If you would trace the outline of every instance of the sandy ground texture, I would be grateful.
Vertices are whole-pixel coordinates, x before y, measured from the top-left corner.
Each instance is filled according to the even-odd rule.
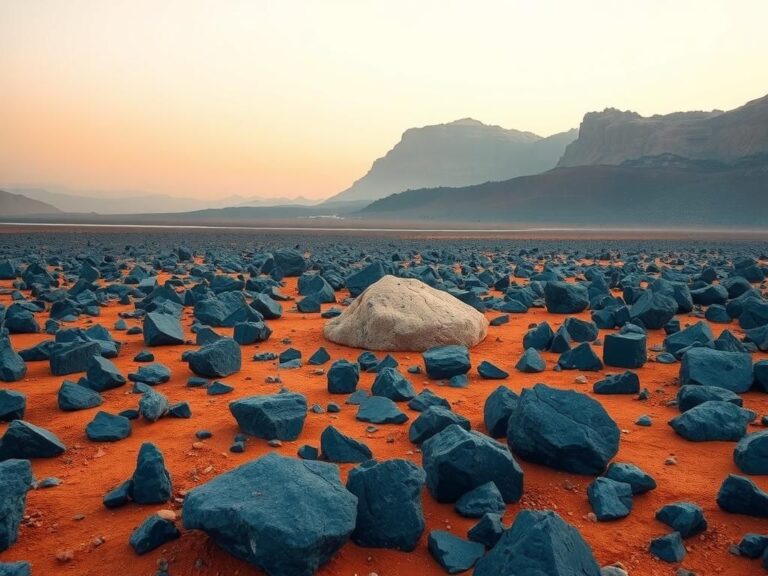
[[[276,392],[280,385],[264,383],[267,376],[278,374],[276,364],[251,361],[254,352],[284,350],[286,338],[308,358],[320,345],[327,347],[333,359],[355,359],[360,351],[328,343],[322,336],[323,321],[318,314],[301,314],[287,302],[283,318],[268,322],[274,333],[268,342],[243,347],[243,370],[223,380],[236,388],[230,395],[208,397],[205,391],[184,386],[191,372],[180,357],[185,345],[152,348],[155,358],[172,369],[173,379],[157,388],[172,401],[189,401],[193,412],[191,420],[164,418],[153,424],[134,420],[132,436],[115,444],[93,443],[86,438],[85,427],[98,409],[67,413],[58,410],[55,396],[63,378],[51,376],[47,362],[32,362],[24,380],[1,386],[24,392],[28,400],[26,420],[54,431],[69,448],[61,457],[33,461],[36,478],[54,476],[63,480],[59,487],[30,491],[18,542],[0,555],[0,561],[29,560],[36,575],[72,574],[94,576],[109,574],[152,575],[165,560],[172,575],[231,576],[261,573],[218,548],[201,532],[184,531],[182,538],[144,556],[136,556],[127,543],[131,533],[148,515],[167,507],[179,512],[185,492],[225,471],[272,450],[264,440],[250,439],[245,454],[233,454],[227,451],[238,430],[227,403],[243,396]],[[544,353],[548,366],[542,374],[522,374],[513,369],[522,351],[522,337],[531,323],[547,320],[555,328],[566,318],[533,308],[526,315],[512,315],[509,324],[489,328],[488,338],[471,351],[473,367],[467,389],[451,389],[420,375],[411,377],[417,392],[428,387],[451,402],[453,409],[470,420],[473,428],[484,431],[482,411],[485,398],[501,383],[517,392],[538,382],[585,392],[603,404],[622,431],[620,451],[615,460],[635,463],[656,478],[658,489],[636,497],[633,512],[623,520],[607,523],[590,522],[586,488],[591,479],[519,461],[525,473],[525,493],[520,503],[507,506],[505,525],[523,508],[554,509],[581,531],[602,566],[619,561],[634,575],[673,575],[678,567],[652,558],[648,550],[649,540],[670,531],[653,517],[656,510],[669,502],[689,500],[702,505],[710,528],[685,542],[690,553],[681,565],[702,575],[717,574],[739,576],[761,573],[759,562],[733,556],[728,549],[747,532],[768,533],[768,520],[723,513],[714,502],[718,487],[728,473],[740,473],[732,461],[734,442],[691,443],[677,436],[666,423],[679,412],[665,404],[676,397],[679,364],[664,365],[651,361],[637,371],[651,398],[640,402],[632,396],[593,396],[591,384],[616,368],[595,373],[555,372],[556,354]],[[277,451],[294,457],[301,443],[319,445],[319,434],[329,423],[368,444],[377,459],[408,458],[421,465],[420,451],[408,440],[408,425],[380,425],[376,433],[366,433],[367,424],[355,419],[356,409],[326,392],[326,379],[313,365],[279,373],[286,387],[306,395],[310,404],[341,403],[340,414],[308,414],[303,433],[296,442],[285,442]],[[426,543],[428,530],[447,529],[463,537],[475,521],[457,516],[451,504],[437,504],[424,490],[423,499],[427,529],[414,553],[362,548],[350,542],[318,573],[324,576],[381,576],[440,575],[445,573],[429,555]],[[143,506],[132,503],[111,512],[102,505],[102,495],[132,474],[139,446],[148,440],[160,446],[172,475],[176,499],[167,506]],[[143,347],[142,336],[111,331],[124,347],[115,362],[125,375],[139,367],[132,359]],[[131,393],[129,385],[105,392],[103,408],[114,413],[137,406],[138,396]],[[487,359],[511,373],[506,381],[480,380],[474,367]],[[120,311],[133,308],[112,303],[95,319],[82,319],[73,325],[101,324],[111,329]],[[768,394],[744,393],[744,404],[761,415],[768,412]],[[12,335],[13,346],[19,351],[49,337],[44,334]],[[422,362],[420,353],[394,353],[402,368]],[[645,428],[633,424],[642,413],[653,417],[653,426]],[[663,331],[649,331],[649,348],[663,341]],[[192,310],[185,309],[182,321],[191,340]],[[194,433],[204,428],[213,432],[213,438],[198,443]],[[374,374],[362,374],[359,388],[370,390]],[[296,278],[288,279],[284,293],[296,296]],[[768,477],[752,477],[761,488],[768,489]],[[341,465],[343,480],[353,465]],[[683,326],[697,319],[681,316]],[[768,354],[756,353],[752,360],[767,358]],[[740,336],[736,323],[727,327]],[[8,305],[10,296],[2,295],[0,301]],[[419,414],[405,408],[412,420]],[[717,335],[725,326],[712,325]],[[677,464],[665,464],[672,455]],[[588,311],[576,316],[589,319]]]

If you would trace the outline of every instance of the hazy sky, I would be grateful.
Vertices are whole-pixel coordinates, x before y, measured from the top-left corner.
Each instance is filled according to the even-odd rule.
[[[83,189],[130,189],[211,198],[234,194],[330,196],[351,184],[409,128],[467,117],[545,135],[576,127],[585,112],[612,106],[649,114],[691,109],[733,108],[768,93],[768,0],[561,1],[331,0],[304,1],[212,0],[0,0],[0,184],[48,184]]]

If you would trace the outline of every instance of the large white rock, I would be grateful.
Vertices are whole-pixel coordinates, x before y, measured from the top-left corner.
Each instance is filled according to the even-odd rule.
[[[418,280],[399,278],[387,275],[366,289],[343,313],[326,324],[324,332],[326,338],[339,344],[371,350],[404,351],[422,351],[437,345],[462,344],[471,348],[486,337],[488,322],[483,314],[444,291],[437,290]]]

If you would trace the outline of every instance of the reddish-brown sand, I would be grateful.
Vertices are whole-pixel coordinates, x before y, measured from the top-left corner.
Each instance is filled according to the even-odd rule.
[[[334,358],[354,359],[360,352],[324,341],[320,316],[297,313],[287,302],[285,316],[269,323],[274,332],[269,342],[243,348],[243,370],[224,380],[237,388],[233,394],[211,397],[204,390],[185,387],[190,371],[179,355],[190,346],[153,347],[156,360],[172,368],[173,378],[158,388],[173,401],[189,400],[194,414],[190,420],[165,418],[154,424],[134,420],[132,437],[114,444],[90,442],[83,431],[97,409],[65,414],[57,408],[56,393],[63,378],[51,376],[47,362],[29,363],[28,375],[21,381],[3,386],[26,393],[28,399],[27,420],[54,431],[69,448],[60,458],[34,460],[35,477],[56,476],[64,481],[59,487],[30,491],[19,541],[0,556],[0,561],[31,560],[36,575],[71,574],[99,576],[116,572],[128,575],[153,575],[160,559],[168,560],[172,575],[247,575],[261,572],[221,551],[201,532],[184,532],[182,538],[142,557],[136,556],[127,543],[131,532],[145,517],[164,506],[129,505],[111,512],[102,506],[103,494],[131,475],[140,443],[152,441],[162,448],[178,499],[168,506],[180,511],[183,493],[231,468],[271,451],[263,440],[251,439],[244,454],[232,454],[227,451],[238,428],[226,405],[237,397],[276,392],[279,385],[265,383],[265,377],[278,373],[274,363],[260,363],[250,360],[255,351],[282,351],[285,337],[307,357],[323,344]],[[719,511],[714,496],[727,473],[739,473],[732,460],[733,442],[690,443],[676,436],[666,422],[678,413],[664,404],[676,396],[678,366],[650,362],[639,371],[641,383],[651,391],[651,398],[643,403],[630,396],[596,396],[622,429],[621,448],[616,460],[635,463],[654,476],[659,488],[635,499],[634,509],[628,518],[610,523],[590,523],[586,489],[591,478],[563,473],[521,461],[525,474],[525,492],[521,503],[508,506],[505,521],[508,525],[521,508],[552,508],[579,528],[602,565],[621,561],[633,575],[672,575],[677,567],[653,559],[647,550],[650,539],[668,532],[668,528],[654,519],[654,512],[665,503],[686,499],[703,506],[710,529],[686,542],[690,552],[682,565],[703,575],[718,574],[737,576],[760,573],[759,561],[735,557],[727,549],[746,532],[768,532],[767,521]],[[318,446],[320,432],[329,423],[368,443],[377,459],[407,458],[421,464],[420,452],[408,440],[408,425],[379,425],[377,433],[366,434],[367,424],[355,420],[356,409],[326,392],[326,376],[313,374],[316,368],[308,365],[279,374],[287,387],[307,395],[310,404],[336,401],[342,405],[341,414],[309,414],[302,435],[296,442],[284,442],[279,451],[292,457],[303,442]],[[578,371],[553,372],[556,355],[545,353],[549,370],[540,374],[520,374],[513,367],[522,351],[522,337],[530,323],[547,320],[555,327],[565,319],[535,308],[525,315],[512,315],[509,325],[490,328],[487,339],[471,351],[474,366],[486,358],[511,373],[504,383],[517,392],[538,382],[591,394],[591,385],[605,373],[586,373],[588,384],[575,384]],[[350,542],[318,573],[327,576],[408,576],[413,575],[436,576],[444,573],[426,550],[427,532],[414,553],[362,548]],[[454,410],[470,419],[474,429],[484,430],[482,412],[485,397],[502,382],[481,380],[473,369],[468,389],[450,389],[421,375],[411,377],[418,392],[427,386],[451,401]],[[424,490],[423,498],[427,529],[447,529],[463,537],[475,521],[459,517],[449,504],[437,504]],[[125,375],[139,367],[131,358],[144,347],[142,337],[112,331],[124,344],[116,363]],[[128,385],[105,393],[103,409],[114,412],[136,407],[138,398]],[[129,308],[113,304],[103,309],[101,318],[80,320],[79,325],[98,322],[111,329],[120,311]],[[768,413],[768,395],[745,393],[745,405],[760,414]],[[13,335],[13,346],[19,350],[49,337],[45,334]],[[420,353],[394,353],[402,367],[421,363]],[[214,436],[195,449],[195,430],[212,430]],[[633,424],[641,414],[649,414],[655,423],[646,429]],[[189,338],[193,315],[186,309],[183,322]],[[652,331],[648,346],[662,342],[662,331]],[[364,373],[359,387],[369,389],[374,375]],[[57,552],[73,551],[71,561],[57,561]],[[289,279],[284,292],[295,296],[296,279]],[[759,486],[768,490],[768,478],[754,477]],[[675,456],[677,465],[664,465],[670,454]],[[343,479],[352,465],[341,465]],[[741,334],[735,323],[728,328]],[[681,317],[682,324],[696,319]]]

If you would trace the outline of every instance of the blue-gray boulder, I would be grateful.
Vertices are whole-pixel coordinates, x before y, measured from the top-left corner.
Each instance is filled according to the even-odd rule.
[[[355,392],[359,379],[360,369],[358,363],[352,363],[344,359],[340,359],[333,363],[327,373],[327,389],[330,394],[348,394]]]
[[[547,311],[551,313],[562,314],[572,314],[581,312],[589,307],[588,289],[582,284],[553,281],[548,281],[544,286],[544,298]]]
[[[171,475],[166,468],[162,452],[153,443],[142,443],[137,459],[137,464],[129,485],[129,493],[132,500],[140,504],[158,504],[168,502],[172,495]]]
[[[619,394],[636,394],[640,392],[640,383],[639,378],[636,373],[628,370],[622,373],[609,375],[593,384],[593,392],[596,394],[610,395]]]
[[[0,422],[9,422],[13,420],[20,420],[24,417],[26,409],[26,397],[23,393],[11,390],[0,389]]]
[[[654,478],[634,464],[626,463],[612,462],[606,471],[604,476],[618,482],[629,484],[632,490],[632,494],[642,494],[658,487]]]
[[[762,490],[751,480],[743,476],[729,474],[721,485],[716,497],[716,501],[719,507],[726,512],[735,513],[764,518],[768,518],[768,493]]]
[[[393,459],[380,462],[370,460],[352,469],[349,473],[346,486],[349,491],[357,497],[357,518],[352,540],[360,546],[367,547],[396,549],[408,552],[416,547],[425,527],[421,501],[421,489],[425,481],[425,472],[407,459]]]
[[[620,433],[617,426],[600,403],[584,394],[569,390],[561,390],[537,383],[533,388],[524,389],[509,422],[507,441],[511,449],[523,459],[573,473],[588,475],[599,475],[618,451]]]
[[[372,395],[385,397],[397,402],[411,399],[415,397],[416,393],[411,382],[406,378],[395,368],[389,367],[385,367],[376,375],[371,390]]]
[[[143,325],[143,336],[145,345],[150,346],[169,345],[184,344],[184,335],[179,318],[173,315],[160,312],[150,312],[144,316]]]
[[[0,500],[0,552],[8,549],[17,539],[19,527],[23,518],[26,501],[26,496],[34,481],[30,461],[23,459],[9,459],[0,463]]]
[[[603,476],[597,478],[588,485],[587,492],[589,502],[598,521],[608,521],[621,519],[629,515],[633,506],[633,493],[632,488],[629,484]]]
[[[703,532],[707,529],[707,522],[704,516],[703,509],[695,503],[687,502],[677,502],[663,506],[655,514],[656,519],[672,528],[673,531],[679,532],[682,538],[687,538]]]
[[[453,424],[422,443],[423,466],[427,476],[427,487],[434,498],[440,502],[454,502],[469,491],[492,480],[499,490],[505,502],[510,503],[519,501],[523,491],[523,471],[507,449],[500,443],[478,432],[466,430],[459,425]]]
[[[465,374],[470,370],[471,366],[468,348],[461,345],[446,345],[431,348],[423,352],[423,357],[427,374],[431,379],[447,379],[460,374]]]
[[[337,467],[328,463],[290,458],[271,453],[225,473],[190,491],[184,500],[183,519],[185,528],[204,530],[215,543],[234,556],[263,570],[270,576],[309,576],[330,560],[347,541],[355,528],[357,512],[357,498],[342,485]]]
[[[343,463],[360,463],[372,458],[372,452],[365,444],[343,434],[332,426],[327,426],[321,434],[320,442],[322,455],[330,462]]]
[[[506,505],[501,494],[493,481],[489,481],[467,492],[459,498],[455,504],[455,511],[460,515],[467,518],[479,518],[488,513],[503,514],[506,510]]]
[[[0,441],[0,461],[16,458],[24,459],[43,458],[57,457],[66,451],[66,447],[54,433],[23,420],[13,420],[8,426]]]
[[[86,342],[82,341],[73,341],[69,342],[57,342],[51,346],[49,359],[49,363],[51,374],[55,376],[61,376],[79,372],[85,372],[89,366],[93,357],[101,355],[102,351],[99,343],[91,341]]]
[[[526,575],[567,576],[600,576],[600,569],[590,548],[576,528],[565,522],[555,511],[521,510],[510,528],[504,532],[497,543],[477,564],[474,571],[474,576]]]
[[[181,535],[174,522],[154,514],[144,520],[132,533],[129,540],[129,544],[137,555],[143,555],[173,540],[178,539]]]
[[[688,384],[680,387],[676,396],[678,411],[685,412],[705,402],[712,401],[719,401],[728,402],[740,407],[743,405],[743,399],[737,394],[727,389],[716,386],[708,386],[692,384]]]
[[[7,337],[0,337],[0,381],[7,382],[12,382],[20,380],[27,374],[27,367],[25,362],[21,356],[13,349],[10,339]]]
[[[755,417],[755,413],[728,402],[718,401],[713,400],[702,403],[690,409],[669,421],[670,425],[678,435],[690,441],[700,442],[705,441],[736,441],[740,439],[746,434],[748,425]]]
[[[764,475],[768,474],[768,430],[763,430],[745,436],[739,440],[734,450],[733,458],[735,463],[743,473],[753,475]]]
[[[360,403],[356,417],[357,420],[374,424],[402,424],[408,420],[408,416],[400,410],[393,400],[384,396],[370,396]]]
[[[99,411],[94,418],[86,427],[86,435],[91,441],[98,442],[115,442],[124,439],[131,435],[131,421],[123,416],[108,413],[103,411]]]
[[[522,354],[515,367],[519,371],[525,373],[536,373],[543,372],[546,368],[546,363],[536,348],[531,347],[526,349],[524,353]]]
[[[647,361],[646,335],[641,333],[633,332],[627,332],[625,333],[612,333],[605,336],[603,348],[603,361],[608,366],[624,368],[641,368]]]
[[[463,539],[449,532],[442,530],[432,530],[428,538],[428,549],[431,555],[448,574],[455,574],[467,571],[485,554],[485,547],[479,543]]]
[[[693,384],[715,386],[730,390],[736,393],[742,393],[747,391],[751,388],[753,381],[752,362],[749,354],[722,351],[701,347],[690,348],[683,356],[679,374],[681,385]]]
[[[228,376],[239,371],[241,367],[241,353],[240,346],[231,338],[222,338],[214,342],[206,345],[197,350],[190,353],[187,358],[189,368],[197,375],[208,378],[219,378]]]
[[[101,392],[121,386],[126,383],[126,378],[120,372],[116,365],[109,360],[100,356],[92,356],[86,372],[86,379],[84,383],[89,388],[97,392]]]
[[[489,435],[494,438],[506,437],[509,419],[516,408],[519,396],[503,384],[492,392],[486,399],[483,412],[484,420],[484,424]]]
[[[472,429],[469,420],[447,408],[440,406],[430,406],[419,415],[409,428],[409,440],[414,443],[420,444],[451,425],[456,424],[467,430]]]
[[[302,432],[307,413],[307,401],[304,395],[294,392],[283,392],[275,394],[250,396],[231,402],[228,407],[236,420],[241,431],[252,436],[268,440],[296,440]]]

